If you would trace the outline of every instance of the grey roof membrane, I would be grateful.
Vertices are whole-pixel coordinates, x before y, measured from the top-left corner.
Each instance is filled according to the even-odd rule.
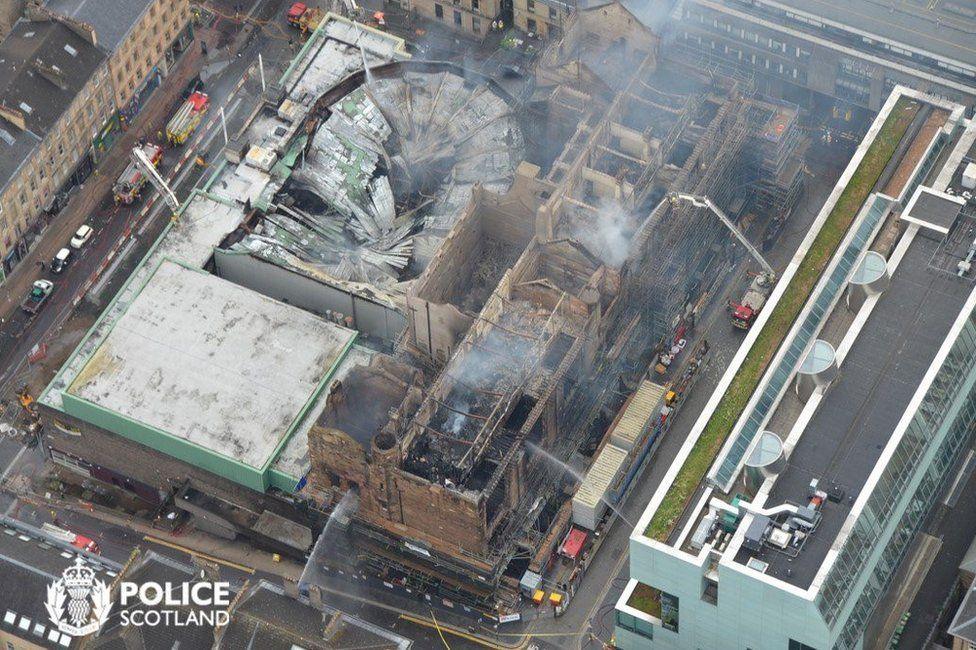
[[[201,271],[164,260],[107,336],[68,390],[73,395],[251,467],[260,468],[266,464],[324,377],[341,357],[355,333],[295,307],[284,304]]]
[[[758,557],[769,563],[767,574],[803,588],[809,587],[841,528],[853,504],[906,408],[973,287],[968,283],[928,270],[928,263],[938,243],[933,240],[916,236],[894,274],[890,286],[880,299],[844,361],[840,373],[807,426],[766,501],[771,507],[786,502],[805,504],[810,480],[818,478],[822,489],[837,484],[847,493],[842,503],[826,502],[822,509],[823,519],[796,559],[765,547]]]
[[[910,204],[907,217],[922,222],[942,231],[946,232],[951,228],[963,207],[957,202],[929,191],[924,188],[920,188],[920,192]]]

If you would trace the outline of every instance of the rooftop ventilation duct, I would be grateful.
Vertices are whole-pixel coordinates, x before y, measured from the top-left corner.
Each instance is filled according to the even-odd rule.
[[[818,338],[804,358],[797,372],[795,383],[795,388],[798,398],[805,404],[816,388],[826,388],[836,376],[838,371],[835,348],[828,342]]]
[[[880,254],[874,251],[868,251],[859,263],[851,277],[846,294],[846,301],[849,309],[853,312],[858,312],[866,299],[870,296],[879,294],[886,290],[890,281],[890,276],[886,259]]]

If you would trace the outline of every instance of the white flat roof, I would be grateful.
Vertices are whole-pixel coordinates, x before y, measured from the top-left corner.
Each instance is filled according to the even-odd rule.
[[[74,380],[67,392],[125,417],[256,468],[264,467],[303,409],[355,336],[354,332],[214,276],[165,259]]]
[[[130,302],[138,295],[139,289],[160,262],[165,259],[173,259],[190,266],[202,268],[212,256],[213,248],[238,227],[245,215],[239,206],[226,204],[202,193],[195,192],[182,206],[179,217],[135,270],[83,342],[41,396],[40,401],[54,408],[63,409],[61,391],[71,384],[76,376],[116,321],[126,310]]]
[[[323,392],[313,408],[308,412],[301,425],[294,433],[279,455],[274,464],[275,469],[296,479],[300,479],[310,471],[310,465],[308,439],[308,433],[326,407],[329,396],[332,390],[334,380],[342,381],[355,366],[367,366],[372,358],[376,353],[369,349],[353,345],[333,374],[330,380],[330,386]]]

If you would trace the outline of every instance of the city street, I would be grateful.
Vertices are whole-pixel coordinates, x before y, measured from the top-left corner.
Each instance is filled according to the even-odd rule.
[[[101,306],[105,305],[168,221],[169,212],[150,184],[143,189],[142,196],[131,205],[116,205],[111,196],[108,182],[98,206],[78,221],[92,226],[95,234],[81,250],[75,252],[65,272],[53,275],[49,267],[42,271],[38,264],[22,264],[7,282],[6,304],[15,305],[0,325],[0,401],[9,406],[2,420],[10,422],[19,414],[14,392],[27,382],[35,398],[93,321]],[[279,33],[283,26],[275,24],[273,29],[255,30],[253,37],[241,42],[240,53],[230,49],[211,49],[206,62],[187,61],[188,67],[178,78],[168,78],[156,92],[144,112],[157,118],[151,123],[137,123],[131,139],[139,135],[151,141],[169,118],[187,79],[200,73],[212,106],[192,139],[183,146],[165,149],[160,171],[181,200],[206,178],[209,171],[194,164],[197,155],[210,162],[218,160],[224,144],[219,109],[223,106],[229,133],[234,131],[257,100],[261,89],[256,73],[248,84],[247,70],[256,70],[257,52],[263,52],[266,74],[271,78],[290,58],[293,46]],[[39,313],[32,317],[15,307],[24,296],[12,295],[13,279],[23,276],[28,283],[41,276],[53,281],[56,289]],[[51,225],[40,248],[55,250],[65,245],[77,226],[62,228]],[[281,1],[258,1],[253,4],[251,13],[263,18],[280,14]],[[26,358],[35,345],[47,344],[48,356],[34,370]],[[115,168],[127,164],[128,151],[120,141],[109,153]],[[0,461],[6,471],[14,454],[12,440],[0,442]],[[215,41],[226,18],[217,17],[214,26],[202,32]],[[57,219],[71,217],[71,204]],[[168,103],[161,112],[156,102]],[[112,167],[106,159],[101,167]]]
[[[90,224],[96,232],[60,275],[25,263],[16,271],[30,282],[39,277],[51,278],[56,288],[48,302],[33,318],[15,307],[0,324],[0,402],[6,407],[0,418],[2,422],[24,426],[25,419],[13,393],[28,382],[31,394],[36,397],[94,320],[99,309],[110,300],[134,266],[169,221],[169,211],[150,184],[132,205],[114,205],[108,182],[97,208],[81,216],[81,222]],[[166,149],[159,171],[182,200],[207,177],[209,170],[193,163],[198,155],[211,162],[219,159],[224,144],[219,109],[223,106],[229,133],[237,129],[260,95],[260,84],[256,70],[257,52],[263,52],[267,76],[277,75],[292,55],[293,45],[281,36],[284,20],[266,30],[258,28],[248,40],[229,40],[225,49],[211,48],[206,62],[187,61],[188,68],[177,77],[166,79],[143,111],[156,119],[151,123],[136,122],[137,135],[149,138],[167,122],[172,110],[159,110],[158,101],[176,106],[187,79],[199,73],[210,97],[211,108],[191,140],[181,147]],[[25,448],[14,435],[0,438],[0,485],[17,477],[32,477],[42,468],[44,460],[41,448]],[[56,249],[67,245],[67,239],[77,226],[57,228],[52,224],[38,248]],[[280,14],[281,1],[256,1],[249,12],[261,21]],[[120,141],[101,167],[125,167],[128,152]],[[36,364],[28,364],[27,356],[35,345],[47,344],[47,357]],[[212,28],[200,30],[204,37],[217,42],[225,18],[218,16]],[[13,512],[17,503],[7,491],[0,493],[0,512]],[[23,296],[6,295],[7,303],[17,304]],[[71,205],[58,218],[70,218]],[[231,23],[226,31],[237,34],[237,28]],[[229,48],[236,44],[242,46],[239,52]],[[11,278],[5,288],[14,285]],[[120,552],[125,547],[120,538]]]
[[[0,322],[0,401],[8,405],[0,421],[24,425],[25,419],[13,393],[27,381],[35,398],[92,323],[99,310],[108,303],[170,219],[169,210],[149,184],[131,206],[117,206],[108,192],[94,210],[81,216],[96,232],[64,272],[56,276],[34,264],[16,270],[30,281],[42,277],[52,279],[57,287],[48,304],[32,319],[15,307],[23,296],[6,296],[11,315]],[[210,98],[210,109],[192,139],[181,147],[166,149],[159,171],[181,201],[210,176],[210,165],[219,161],[224,142],[219,110],[223,106],[228,134],[236,132],[259,99],[261,90],[256,55],[261,52],[267,80],[280,76],[300,44],[283,19],[283,9],[288,3],[281,0],[256,0],[246,12],[249,24],[259,26],[244,36],[230,2],[212,8],[217,19],[211,29],[198,31],[198,39],[210,41],[208,59],[182,78],[199,73]],[[159,541],[129,527],[113,524],[74,510],[45,508],[17,498],[15,491],[43,470],[45,457],[41,446],[28,448],[12,436],[0,438],[0,502],[0,513],[36,526],[51,522],[96,540],[106,557],[125,564],[135,545],[187,563],[194,557],[189,549]],[[438,647],[441,643],[438,630],[402,618],[400,613],[381,603],[330,596],[329,604],[413,639],[421,648]],[[158,99],[165,94],[178,96],[186,82],[167,79],[144,109],[159,116],[139,129],[139,134],[153,141],[153,134],[164,126],[178,100]],[[221,564],[221,577],[238,586],[263,578],[280,585],[280,575],[241,569],[216,557]],[[35,250],[56,250],[67,243],[54,238],[69,236],[78,227],[73,223],[58,229],[52,224]],[[26,355],[37,344],[48,344],[48,357],[36,365],[28,364]],[[117,166],[127,164],[128,150],[118,145],[109,152]],[[483,647],[483,644],[452,638],[451,648]],[[209,163],[205,169],[193,163],[198,155]],[[158,100],[172,105],[158,111]]]
[[[108,198],[89,218],[97,233],[83,253],[58,281],[56,296],[32,322],[23,315],[18,313],[2,326],[0,395],[8,395],[32,374],[25,361],[27,352],[40,341],[52,345],[74,327],[71,347],[90,324],[97,309],[106,304],[168,221],[168,211],[154,190],[147,188],[135,205],[116,207]],[[212,163],[220,158],[223,138],[218,109],[223,106],[229,132],[235,132],[258,99],[260,87],[255,70],[257,52],[262,52],[267,78],[274,78],[291,57],[294,46],[280,36],[280,25],[257,30],[241,44],[240,57],[230,51],[213,50],[200,72],[212,105],[200,128],[183,148],[166,150],[161,172],[181,200],[208,177],[208,170],[197,167],[192,160],[199,154]],[[613,632],[613,606],[627,582],[627,548],[631,528],[618,519],[606,533],[601,549],[594,558],[567,613],[557,620],[548,613],[524,625],[477,631],[481,635],[490,634],[500,645],[517,645],[531,636],[539,644],[551,647],[597,647],[609,641]],[[636,522],[743,336],[729,325],[723,307],[726,295],[736,290],[747,265],[742,258],[727,278],[723,295],[717,297],[699,332],[713,346],[709,365],[640,479],[620,508],[627,520]],[[438,632],[426,624],[405,619],[419,612],[372,591],[344,596],[329,594],[343,609],[401,633],[438,645]],[[145,541],[139,532],[78,513],[61,511],[58,522],[97,540],[107,556],[123,562],[135,544],[147,545],[164,554],[186,557],[183,551]],[[784,231],[770,259],[781,268],[792,255],[837,172],[826,168],[819,177],[808,179],[806,197]],[[0,440],[0,466],[5,478],[18,475],[30,476],[40,468],[44,459],[39,449],[26,449],[11,440]],[[0,509],[36,526],[53,519],[51,512],[17,502],[7,494],[0,495]],[[249,13],[266,20],[280,14],[281,2],[256,2]],[[453,635],[452,648],[475,642]],[[72,315],[73,301],[85,292],[77,312]],[[37,392],[49,378],[50,370],[42,382],[31,388]],[[62,357],[70,352],[70,347],[58,351]],[[216,29],[224,18],[218,15]]]

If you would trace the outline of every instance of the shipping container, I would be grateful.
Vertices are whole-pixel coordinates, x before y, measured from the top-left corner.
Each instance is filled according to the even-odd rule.
[[[622,473],[629,452],[608,443],[598,454],[573,498],[573,522],[584,529],[595,530],[607,507],[605,499],[609,499],[611,489]]]
[[[652,417],[657,417],[659,412],[666,389],[661,385],[645,379],[625,404],[611,428],[610,443],[629,452],[642,438]]]

